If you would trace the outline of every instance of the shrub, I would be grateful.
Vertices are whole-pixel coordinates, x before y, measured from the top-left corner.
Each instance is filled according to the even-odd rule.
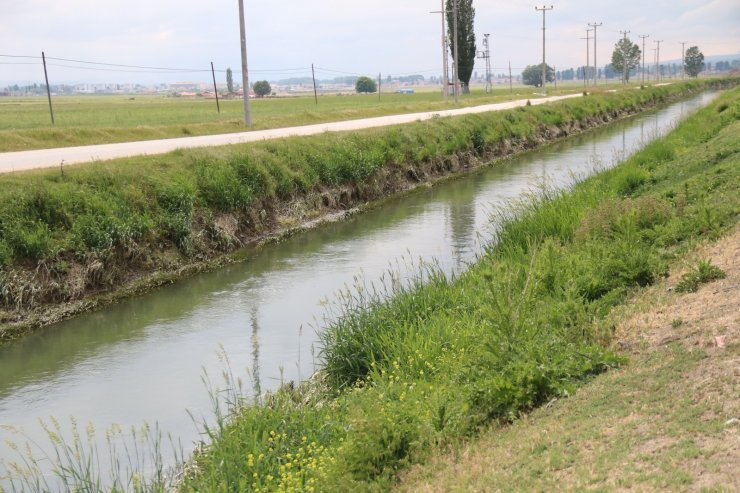
[[[695,269],[683,275],[675,288],[676,292],[683,293],[697,292],[699,284],[706,283],[714,280],[723,279],[727,276],[724,271],[718,267],[711,264],[709,261],[701,260]]]

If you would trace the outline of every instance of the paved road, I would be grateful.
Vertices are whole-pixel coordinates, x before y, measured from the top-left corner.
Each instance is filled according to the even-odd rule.
[[[354,130],[400,124],[429,119],[438,116],[452,116],[503,110],[526,105],[527,99],[448,110],[397,115],[283,128],[235,133],[131,142],[0,153],[0,173],[59,166],[63,161],[65,165],[92,162],[141,155],[150,155],[163,154],[178,149],[237,144],[295,136],[313,135],[322,133]],[[535,105],[577,97],[582,94],[556,96],[531,100],[531,104]]]

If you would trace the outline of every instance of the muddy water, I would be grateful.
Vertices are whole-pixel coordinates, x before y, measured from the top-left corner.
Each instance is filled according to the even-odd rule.
[[[211,416],[211,399],[201,379],[205,373],[218,382],[227,356],[234,373],[250,384],[249,375],[258,371],[262,390],[273,388],[282,380],[305,378],[316,368],[318,354],[316,328],[326,311],[326,302],[358,276],[373,282],[392,269],[406,275],[418,259],[435,259],[445,271],[461,270],[480,250],[481,243],[492,234],[490,211],[522,196],[543,182],[561,188],[598,166],[609,166],[651,139],[663,134],[680,119],[710,101],[716,95],[708,93],[469,175],[395,199],[349,221],[327,225],[253,252],[245,262],[186,280],[147,295],[62,323],[0,348],[0,444],[10,439],[20,443],[29,437],[51,451],[38,419],[58,418],[67,434],[71,415],[83,426],[91,422],[100,435],[114,423],[124,428],[157,422],[162,431],[180,440],[186,453],[200,437],[188,410],[197,418]],[[0,460],[19,458],[9,446],[0,445]]]

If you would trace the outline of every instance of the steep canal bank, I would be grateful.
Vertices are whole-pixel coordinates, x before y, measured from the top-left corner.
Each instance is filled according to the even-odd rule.
[[[254,251],[250,261],[230,266],[221,271],[199,275],[137,299],[130,300],[41,331],[0,350],[0,362],[7,371],[0,393],[0,422],[20,428],[39,443],[46,439],[35,421],[52,413],[62,420],[75,415],[79,423],[92,422],[99,434],[113,423],[126,427],[152,421],[187,445],[200,437],[184,409],[190,409],[195,416],[209,416],[211,404],[207,393],[198,383],[204,367],[216,380],[224,366],[217,353],[221,344],[237,375],[245,378],[244,368],[258,368],[263,389],[275,388],[281,379],[292,380],[308,376],[316,368],[312,351],[318,341],[310,323],[324,314],[322,303],[361,273],[368,283],[376,281],[399,259],[436,258],[446,273],[463,266],[480,252],[476,239],[491,235],[489,211],[521,197],[543,180],[555,188],[569,186],[573,176],[589,175],[597,166],[607,166],[632,151],[634,145],[662,135],[683,117],[707,103],[712,96],[702,95],[671,107],[580,136],[511,161],[386,203],[364,214],[360,220],[332,224]],[[416,271],[399,261],[401,279]],[[3,428],[1,438],[20,438],[11,431]]]
[[[690,83],[597,95],[557,104],[461,118],[441,118],[433,121],[354,134],[288,139],[284,141],[201,151],[178,151],[165,157],[133,159],[94,164],[59,172],[46,171],[0,178],[4,193],[0,197],[0,266],[0,344],[26,332],[150,290],[198,272],[219,267],[243,256],[245,247],[287,234],[295,227],[435,180],[588,129],[702,89],[712,83]]]

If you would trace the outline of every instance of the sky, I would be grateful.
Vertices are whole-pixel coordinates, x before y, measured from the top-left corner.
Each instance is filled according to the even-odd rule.
[[[240,62],[238,0],[190,2],[179,0],[0,0],[0,82],[43,82],[43,69],[38,58],[17,58],[25,56],[40,57],[43,50],[48,58],[50,83],[97,82],[145,83],[210,80],[210,62],[214,63],[219,81],[224,78],[223,72],[228,66],[238,73]],[[345,75],[440,75],[442,60],[440,15],[429,12],[440,9],[440,0],[375,0],[368,2],[341,0],[244,0],[250,76],[250,80],[276,80],[293,76],[310,76],[313,63],[319,80]],[[740,0],[553,0],[554,9],[546,13],[546,63],[559,69],[585,65],[587,23],[603,22],[597,31],[597,60],[600,67],[608,62],[621,31],[630,31],[628,37],[642,45],[638,35],[646,33],[646,61],[653,61],[655,40],[660,40],[661,61],[681,59],[681,42],[699,47],[706,56],[740,54]],[[507,72],[509,60],[516,74],[527,65],[542,62],[542,13],[535,11],[535,3],[516,0],[473,0],[476,9],[475,30],[480,50],[484,33],[490,33],[493,73]],[[87,64],[68,60],[178,69],[168,71]],[[478,59],[475,70],[483,73],[485,64]]]

